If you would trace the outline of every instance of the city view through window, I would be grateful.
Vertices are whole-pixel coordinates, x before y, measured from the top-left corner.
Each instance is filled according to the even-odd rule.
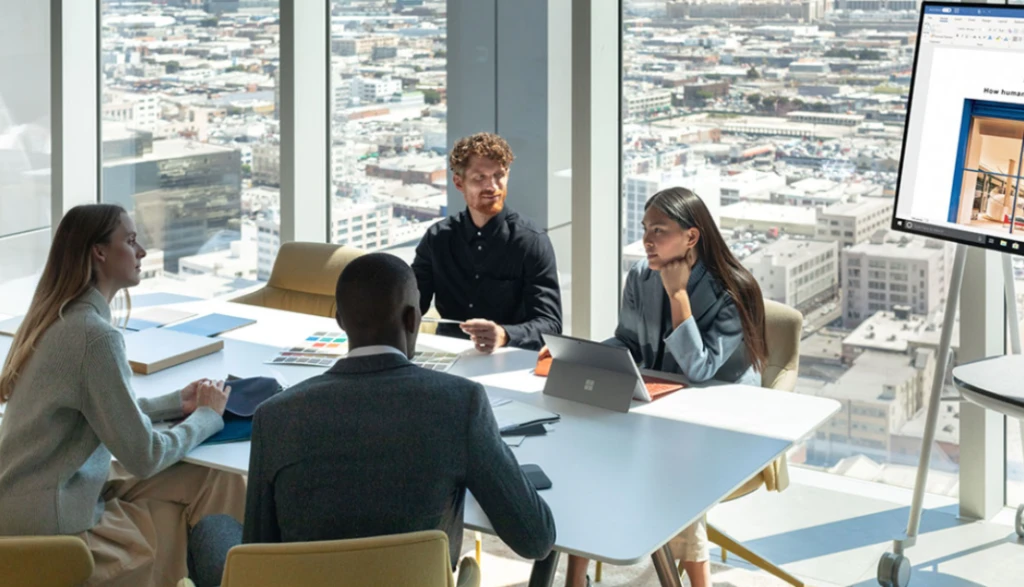
[[[660,189],[676,185],[691,188],[707,202],[734,252],[758,279],[765,296],[798,308],[806,317],[796,392],[834,397],[844,409],[791,456],[796,464],[863,479],[910,487],[920,448],[926,399],[936,370],[939,329],[952,259],[952,245],[889,231],[917,30],[917,0],[845,0],[700,2],[624,0],[622,19],[622,258],[614,261],[623,273],[643,255],[640,222],[645,201]],[[278,0],[160,0],[137,2],[101,1],[101,116],[103,201],[121,204],[132,213],[149,254],[144,263],[144,288],[206,297],[223,296],[267,280],[280,244],[280,21]],[[330,171],[330,241],[371,250],[408,250],[434,221],[446,215],[446,3],[433,0],[340,0],[330,3]],[[928,490],[950,496],[958,494],[959,402],[943,402]],[[1007,433],[1007,498],[1014,503],[1024,497],[1024,458],[1015,421]],[[49,224],[44,198],[30,229]],[[1024,292],[1024,265],[1017,263],[1017,292]]]
[[[132,214],[150,254],[144,262],[144,287],[210,297],[248,288],[268,279],[280,244],[280,24],[277,0],[155,0],[151,3],[106,1],[102,5],[102,95],[103,201],[124,205]],[[445,2],[415,0],[389,2],[351,0],[331,2],[331,60],[330,69],[331,147],[330,241],[375,251],[417,241],[431,224],[446,215],[445,42]]]
[[[707,202],[731,248],[760,283],[764,296],[799,309],[805,316],[797,391],[840,400],[843,409],[790,457],[795,463],[857,478],[912,487],[924,428],[925,403],[935,376],[940,326],[953,254],[953,245],[889,231],[917,33],[918,5],[915,0],[815,0],[793,3],[746,0],[737,2],[631,1],[623,3],[623,191],[622,212],[623,274],[643,256],[641,220],[645,201],[659,190],[676,185],[691,188]],[[928,491],[953,496],[958,493],[960,403],[948,401],[941,406]],[[1024,498],[1021,444],[1017,427],[1011,422],[1007,442],[1008,501]],[[956,395],[947,378],[946,396]]]

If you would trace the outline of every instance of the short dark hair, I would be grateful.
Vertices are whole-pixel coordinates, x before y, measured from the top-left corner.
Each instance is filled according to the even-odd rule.
[[[405,305],[407,289],[411,283],[415,284],[415,275],[409,265],[396,256],[385,253],[371,253],[358,257],[347,264],[338,279],[335,294],[338,314],[346,331],[367,334],[375,333],[400,321]]]

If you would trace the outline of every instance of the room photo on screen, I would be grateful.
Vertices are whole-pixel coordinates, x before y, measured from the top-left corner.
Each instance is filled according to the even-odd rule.
[[[1021,180],[1021,162],[1024,157],[1024,105],[975,99],[964,99],[950,207],[950,221],[994,234],[1007,234],[1024,229],[1024,184]]]

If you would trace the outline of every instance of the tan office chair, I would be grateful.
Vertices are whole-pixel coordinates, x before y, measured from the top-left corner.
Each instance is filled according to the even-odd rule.
[[[454,579],[451,569],[447,534],[441,531],[433,530],[411,533],[358,539],[274,544],[245,544],[229,550],[221,587],[375,587],[383,585],[414,585],[422,587],[480,587],[480,571],[474,560],[466,556],[460,564],[458,584]],[[179,587],[194,587],[187,578],[178,583]]]
[[[787,305],[765,299],[765,321],[769,355],[766,366],[762,374],[762,387],[793,392],[796,386],[799,362],[799,346],[802,334],[803,317],[801,313]],[[724,563],[728,552],[732,552],[750,563],[796,587],[804,587],[805,583],[751,550],[709,523],[707,527],[709,541],[721,547],[722,559]],[[785,454],[723,501],[729,501],[754,492],[763,485],[770,491],[783,491],[789,484],[788,467]]]
[[[85,582],[92,574],[94,567],[94,560],[85,543],[79,538],[72,536],[41,536],[39,537],[22,537],[0,538],[0,584],[24,587],[71,587]]]
[[[256,291],[231,300],[240,303],[333,318],[335,314],[335,290],[338,278],[346,265],[357,257],[366,254],[363,250],[353,247],[320,243],[288,242],[281,246],[266,286]]]
[[[762,387],[788,391],[795,390],[799,361],[799,345],[802,333],[803,315],[789,306],[765,299],[765,324],[769,355],[761,380]],[[728,552],[732,552],[754,565],[797,587],[804,587],[804,583],[754,552],[709,523],[707,529],[709,541],[721,547],[723,563],[726,559]],[[729,501],[752,493],[764,485],[768,491],[781,491],[789,485],[787,460],[784,454],[723,501]],[[601,581],[601,562],[596,567],[595,580]],[[679,573],[683,574],[683,566],[680,562]]]

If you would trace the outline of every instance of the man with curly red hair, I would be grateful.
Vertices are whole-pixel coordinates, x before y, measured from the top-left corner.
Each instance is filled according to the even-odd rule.
[[[514,156],[507,142],[494,133],[479,133],[458,140],[448,156],[455,186],[464,196],[467,206],[465,210],[430,227],[417,248],[413,266],[421,296],[421,310],[426,313],[432,301],[442,317],[461,321],[460,325],[439,324],[438,334],[469,337],[479,351],[488,353],[505,345],[537,350],[543,346],[541,333],[560,333],[562,324],[560,293],[554,252],[547,234],[505,205],[510,169]]]

